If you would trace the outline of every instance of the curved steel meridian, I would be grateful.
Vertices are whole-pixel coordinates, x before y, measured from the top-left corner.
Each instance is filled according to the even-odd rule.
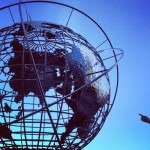
[[[77,9],[67,5],[55,2],[43,1],[30,1],[13,4],[2,8],[0,10],[9,9],[13,22],[16,22],[10,8],[18,5],[19,9],[20,19],[21,23],[16,23],[11,26],[0,29],[0,39],[1,43],[0,56],[0,116],[3,118],[0,124],[0,128],[8,131],[7,135],[0,131],[1,144],[0,147],[5,148],[15,148],[42,149],[46,148],[53,149],[81,149],[87,145],[97,134],[104,124],[105,120],[111,109],[115,99],[118,87],[118,61],[123,57],[123,51],[120,49],[113,49],[109,38],[99,25],[90,17],[81,11]],[[30,20],[24,20],[23,11],[21,6],[25,4],[39,3],[40,2],[54,4],[70,8],[71,12],[66,24],[66,26],[54,23],[42,21],[32,21],[31,16],[28,12],[26,18],[30,18]],[[82,14],[92,21],[99,29],[106,39],[105,41],[95,48],[88,42],[88,40],[78,33],[73,31],[68,25],[74,11],[76,11]],[[109,71],[114,68],[116,68],[116,85],[114,95],[111,95],[111,82],[109,78]],[[98,50],[106,41],[110,47],[105,50],[104,48],[99,51]],[[27,8],[25,5],[26,11],[27,13]]]

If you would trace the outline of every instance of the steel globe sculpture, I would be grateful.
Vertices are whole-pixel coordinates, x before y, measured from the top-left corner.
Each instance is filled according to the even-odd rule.
[[[6,13],[5,11],[9,10],[9,15],[11,19],[12,23],[6,22],[0,30],[0,119],[0,147],[3,149],[50,149],[65,150],[83,149],[98,133],[101,129],[112,107],[117,94],[118,84],[118,62],[121,58],[123,54],[122,50],[113,48],[109,38],[99,25],[90,17],[77,9],[67,5],[59,3],[47,1],[30,1],[26,2],[21,2],[4,7],[0,9],[0,13]],[[81,33],[77,32],[77,28],[71,20],[73,20],[73,14],[78,14],[89,20],[97,29],[98,33],[91,33],[91,29]],[[65,13],[67,19],[65,23],[57,21],[54,18],[60,15],[58,10],[54,12],[50,9],[44,7],[50,7],[57,9],[63,9],[70,13]],[[50,11],[53,17],[44,21],[42,17],[45,15],[42,11],[37,14],[31,11],[34,6],[39,8],[43,5],[45,11]],[[80,23],[76,19],[76,23],[80,27]],[[95,41],[100,43],[96,46]],[[89,40],[94,41],[93,44]],[[82,31],[85,29],[81,27]]]

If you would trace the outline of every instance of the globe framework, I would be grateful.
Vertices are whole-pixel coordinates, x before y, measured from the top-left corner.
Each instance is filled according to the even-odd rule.
[[[69,27],[54,23],[42,21],[23,21],[21,17],[21,22],[14,23],[13,25],[0,29],[0,40],[1,42],[0,57],[0,115],[1,119],[0,124],[0,130],[1,148],[5,148],[10,149],[14,148],[43,149],[81,149],[84,147],[95,137],[102,127],[109,112],[112,106],[110,98],[110,81],[108,73],[115,65],[111,68],[107,68],[101,56],[91,44],[87,41],[85,37],[74,31]],[[115,52],[113,57],[117,58]]]

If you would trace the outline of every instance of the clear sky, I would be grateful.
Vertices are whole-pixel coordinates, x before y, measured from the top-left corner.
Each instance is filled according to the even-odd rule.
[[[119,88],[116,100],[112,109],[102,129],[94,140],[88,145],[83,150],[150,150],[150,125],[145,123],[141,122],[138,113],[141,113],[150,117],[150,78],[150,70],[149,72],[150,64],[150,1],[148,0],[93,0],[57,0],[57,2],[61,2],[70,5],[79,9],[91,16],[95,20],[96,20],[108,35],[114,47],[123,49],[125,54],[123,58],[119,64],[119,71],[120,75],[119,82]],[[0,3],[0,7],[1,7],[14,2],[17,2],[17,0],[2,0]],[[4,19],[6,18],[1,18],[1,23]]]

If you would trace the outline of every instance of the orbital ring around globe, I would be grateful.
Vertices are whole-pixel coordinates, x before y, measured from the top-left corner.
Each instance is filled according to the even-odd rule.
[[[16,148],[25,149],[48,149],[67,150],[82,149],[91,142],[101,129],[112,107],[116,97],[118,86],[118,63],[123,55],[123,51],[117,48],[113,48],[111,43],[108,37],[101,27],[90,17],[81,11],[68,5],[55,2],[45,1],[29,1],[25,2],[21,2],[0,8],[0,13],[4,14],[8,11],[8,15],[12,21],[5,22],[0,28],[0,105],[0,138],[1,142],[0,147],[10,149]],[[40,12],[32,12],[33,6],[39,10],[43,7],[45,8]],[[85,21],[90,24],[90,28],[79,26],[84,24]],[[48,15],[43,12],[50,11]],[[91,27],[96,32],[91,31]],[[61,18],[67,18],[65,21]],[[49,19],[45,20],[44,16]],[[64,13],[58,13],[62,11]],[[64,15],[63,17],[59,15]]]

